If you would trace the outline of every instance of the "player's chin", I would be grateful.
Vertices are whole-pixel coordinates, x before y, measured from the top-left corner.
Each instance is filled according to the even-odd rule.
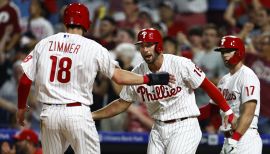
[[[152,63],[153,61],[153,57],[151,56],[145,56],[144,59],[146,63]]]
[[[228,64],[228,60],[227,62],[224,62],[225,67],[230,68],[233,66],[233,64],[232,66],[229,62]]]

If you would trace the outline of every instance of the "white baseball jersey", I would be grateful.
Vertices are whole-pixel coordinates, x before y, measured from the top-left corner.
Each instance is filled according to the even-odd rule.
[[[42,40],[38,43],[31,53],[27,56],[22,64],[23,69],[28,78],[35,82],[35,90],[38,92],[37,97],[40,102],[51,104],[59,104],[75,102],[80,102],[86,105],[90,105],[93,104],[92,93],[92,88],[97,71],[100,71],[108,77],[111,78],[114,72],[115,64],[113,60],[111,59],[108,51],[96,42],[79,35],[66,33],[58,33]]]
[[[200,113],[195,101],[194,89],[200,86],[206,75],[190,60],[183,57],[176,56],[168,54],[163,54],[164,60],[160,69],[159,72],[164,71],[168,72],[175,75],[176,79],[176,84],[174,84],[172,88],[166,85],[161,85],[149,86],[145,84],[144,85],[140,85],[124,86],[119,96],[124,100],[130,102],[138,101],[142,101],[146,103],[149,114],[151,115],[153,119],[164,121],[167,120],[182,118],[183,117],[198,116]],[[135,67],[133,71],[136,73],[144,75],[151,72],[148,67],[147,63],[143,62],[139,66]]]
[[[146,103],[149,114],[155,119],[155,123],[151,130],[147,152],[149,154],[165,153],[174,154],[184,153],[195,154],[197,148],[201,139],[202,133],[197,119],[192,116],[198,116],[200,113],[195,101],[194,89],[200,86],[206,75],[190,60],[183,57],[167,54],[163,54],[164,57],[162,65],[159,71],[165,71],[176,76],[176,83],[172,87],[165,85],[160,85],[150,86],[146,85],[126,86],[123,89],[120,94],[121,98],[129,102],[138,101],[142,101]],[[144,62],[134,69],[133,71],[139,74],[143,74],[151,73],[146,63]],[[172,120],[177,118],[176,122],[170,123],[164,123],[160,121]],[[178,121],[184,117],[192,117],[194,118],[189,118],[182,121]]]
[[[109,52],[99,44],[80,35],[65,33],[58,33],[42,40],[37,44],[32,52],[27,56],[22,64],[23,69],[28,78],[35,82],[35,88],[38,100],[43,103],[42,111],[40,115],[41,123],[42,144],[44,153],[64,153],[64,152],[70,143],[76,154],[100,154],[100,148],[98,134],[93,120],[91,116],[91,112],[89,106],[93,103],[92,90],[95,77],[98,70],[110,78],[112,77],[115,67],[114,61],[110,57]],[[78,102],[85,104],[85,105],[69,107],[64,104]]]
[[[240,112],[240,108],[242,104],[251,100],[256,100],[257,102],[256,108],[255,111],[255,115],[250,126],[250,128],[257,128],[258,119],[260,107],[260,83],[258,78],[255,74],[251,69],[244,65],[239,69],[239,70],[232,75],[229,73],[227,74],[219,81],[218,86],[219,89],[230,106],[236,116],[239,117],[241,113]],[[229,128],[225,129],[223,120],[222,121],[222,125],[220,128],[221,131],[226,131],[231,128]],[[220,111],[222,118],[222,120],[225,116],[224,112]],[[212,99],[210,102],[213,103]]]

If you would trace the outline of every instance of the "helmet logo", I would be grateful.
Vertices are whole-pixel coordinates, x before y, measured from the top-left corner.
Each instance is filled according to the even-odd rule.
[[[145,30],[143,33],[142,31],[143,38],[145,39],[147,32]]]
[[[150,33],[149,35],[149,39],[154,39],[153,33]]]
[[[235,41],[232,41],[231,44],[231,46],[236,46],[234,45]]]
[[[222,38],[221,43],[221,45],[224,45],[225,39],[226,38]]]

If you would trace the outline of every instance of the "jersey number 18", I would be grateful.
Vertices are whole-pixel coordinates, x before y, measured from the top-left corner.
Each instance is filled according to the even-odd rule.
[[[66,57],[60,58],[60,60],[57,68],[56,65],[57,67],[58,57],[54,56],[50,56],[50,58],[52,61],[51,71],[50,74],[50,81],[53,82],[55,78],[55,74],[56,74],[55,72],[57,71],[57,80],[62,83],[66,83],[70,81],[70,76],[71,74],[70,69],[72,64],[72,60],[70,58]]]

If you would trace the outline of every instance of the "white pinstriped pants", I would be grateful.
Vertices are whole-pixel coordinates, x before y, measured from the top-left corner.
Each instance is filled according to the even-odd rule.
[[[156,122],[153,127],[150,134],[147,152],[149,154],[195,154],[196,151],[201,139],[202,135],[199,124],[197,118],[187,118],[189,119],[168,124],[167,124]]]
[[[237,153],[240,154],[261,154],[262,152],[262,141],[260,136],[257,130],[258,129],[248,129],[244,135],[243,135],[238,143],[237,148]],[[228,146],[228,140],[226,137],[224,141],[223,147],[220,154],[225,154],[224,151],[225,147]]]
[[[71,145],[73,149],[76,154],[100,154],[100,148],[99,137],[93,120],[91,116],[90,107],[83,105],[81,106],[67,107],[64,105],[43,105],[42,111],[40,116],[41,118],[41,138],[43,153],[46,154],[63,154],[66,150],[69,145]]]

